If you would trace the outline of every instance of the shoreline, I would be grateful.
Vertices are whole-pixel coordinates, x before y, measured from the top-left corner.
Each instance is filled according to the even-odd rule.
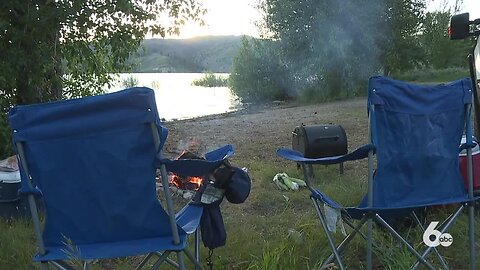
[[[204,121],[234,116],[240,115],[251,114],[263,110],[273,109],[273,108],[282,106],[289,107],[294,107],[305,106],[303,105],[297,105],[291,104],[287,102],[276,102],[275,101],[271,102],[258,104],[251,104],[241,105],[239,109],[233,110],[228,112],[212,114],[187,118],[175,118],[168,120],[162,121],[162,123],[181,122],[200,121]],[[160,118],[163,119],[165,118]]]
[[[164,122],[165,127],[169,128],[169,134],[165,146],[165,151],[175,156],[185,149],[185,145],[192,140],[200,145],[197,147],[203,149],[203,154],[226,144],[232,144],[235,149],[235,154],[232,159],[246,164],[258,159],[262,159],[277,163],[275,152],[278,147],[291,146],[291,133],[295,127],[303,124],[308,125],[335,123],[342,125],[347,132],[349,149],[353,150],[357,146],[363,145],[367,140],[367,134],[366,97],[354,98],[354,99],[307,105],[300,105],[289,103],[269,103],[250,106],[243,109],[232,112]]]

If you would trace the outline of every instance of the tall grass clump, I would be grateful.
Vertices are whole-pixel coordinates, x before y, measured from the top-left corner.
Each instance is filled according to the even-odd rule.
[[[215,75],[214,73],[210,72],[206,73],[205,73],[203,77],[199,79],[195,79],[192,83],[192,85],[196,86],[209,87],[227,87],[228,85],[228,78],[225,78],[219,75]]]
[[[285,242],[281,242],[278,246],[274,247],[266,246],[263,250],[261,256],[254,259],[251,264],[248,268],[248,270],[266,270],[289,269],[293,269],[296,265],[296,261],[294,253],[294,246]]]

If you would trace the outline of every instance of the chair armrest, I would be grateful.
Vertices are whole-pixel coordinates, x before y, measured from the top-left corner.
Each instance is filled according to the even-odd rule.
[[[188,234],[192,233],[198,228],[203,211],[203,207],[201,205],[195,204],[190,203],[180,210],[175,216],[177,224]]]
[[[460,144],[462,145],[459,148],[459,153],[466,149],[470,148],[473,149],[477,144],[477,142],[473,141],[473,142],[469,144],[467,143]]]
[[[155,162],[157,166],[164,164],[167,170],[181,176],[204,176],[210,174],[215,169],[221,165],[225,160],[234,154],[234,150],[232,145],[226,145],[206,154],[205,157],[207,159],[185,159],[173,160],[165,158],[160,159]]]
[[[302,153],[294,150],[285,148],[281,148],[277,150],[277,155],[285,159],[297,162],[308,164],[320,164],[325,165],[342,163],[342,162],[355,160],[362,159],[368,157],[369,150],[375,153],[375,146],[371,144],[367,144],[358,148],[354,151],[345,155],[328,157],[312,159],[313,158],[305,158]]]

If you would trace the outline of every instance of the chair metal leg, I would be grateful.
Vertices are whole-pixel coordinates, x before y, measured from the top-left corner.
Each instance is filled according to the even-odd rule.
[[[28,194],[27,198],[34,229],[34,231],[37,241],[39,254],[42,255],[46,253],[45,247],[42,236],[41,229],[40,221],[38,211],[36,204],[35,199],[33,194]],[[23,143],[18,142],[15,143],[17,150],[20,162],[24,170],[27,177],[30,177],[29,168],[26,159]],[[42,262],[40,266],[41,270],[48,270],[49,266],[47,262]],[[31,182],[27,180],[26,182],[30,188],[34,188]]]
[[[473,167],[472,148],[466,148],[467,156],[467,167],[468,189],[468,197],[470,200],[468,211],[469,221],[469,242],[470,264],[469,269],[472,270],[476,268],[475,247],[475,234],[474,229],[475,225],[474,214],[474,202],[472,201],[474,197],[473,172]],[[467,114],[465,117],[466,119],[466,143],[473,143],[471,112],[472,104],[466,104],[465,107]],[[472,55],[469,55],[470,70],[472,75],[472,78],[475,79],[473,58]],[[478,85],[474,82],[474,88],[478,90]],[[476,113],[478,108],[475,108]]]
[[[167,257],[165,260],[165,262],[169,264],[173,267],[177,269],[179,269],[179,267],[178,263],[177,263],[173,260]]]
[[[381,225],[382,225],[398,240],[403,243],[412,254],[422,263],[431,270],[435,270],[435,268],[418,253],[404,238],[400,235],[382,218],[377,214],[376,213],[375,218]]]
[[[332,250],[341,270],[345,270],[345,268],[342,262],[339,254],[336,248],[336,246],[332,236],[330,233],[326,224],[325,218],[316,199],[312,197],[312,201],[318,216],[321,224],[326,234],[329,243],[332,249]]]
[[[171,252],[172,251],[166,251],[164,252],[160,255],[158,259],[152,267],[151,270],[157,270],[163,262],[164,261],[165,261],[167,257],[168,257]]]
[[[178,264],[167,256],[164,260],[164,261],[172,266],[177,269],[179,268]],[[152,254],[154,254],[160,257],[164,253],[160,252],[155,252]],[[172,252],[170,251],[169,251],[170,253]]]
[[[185,264],[184,255],[183,257],[183,252],[179,251],[178,253],[177,251],[177,256],[179,268],[180,270],[184,270],[186,269]]]
[[[200,262],[200,233],[198,229],[198,227],[195,231],[194,237],[195,237],[195,247],[194,253],[195,251],[195,257],[196,261]]]
[[[462,205],[448,218],[447,219],[445,224],[441,226],[440,225],[439,232],[443,234],[445,232],[446,232],[456,219],[463,209],[465,207]],[[425,260],[429,253],[433,248],[434,247],[428,247],[424,252],[422,255],[422,259]],[[416,269],[418,267],[419,263],[419,261],[417,261],[412,268],[412,269]]]
[[[360,233],[360,228],[364,225],[367,220],[366,218],[362,218],[359,223],[355,227],[350,224],[348,225],[352,227],[353,231],[337,246],[337,250],[340,255],[342,254],[345,248],[359,231]],[[325,269],[329,263],[330,264],[333,261],[334,257],[334,253],[332,252],[330,256],[326,259],[320,268],[320,270]]]
[[[373,193],[373,173],[374,168],[373,159],[373,152],[371,149],[368,153],[368,181],[367,204],[368,208],[373,207],[374,194]],[[372,254],[373,244],[372,246],[373,240],[373,221],[371,215],[368,215],[367,234],[367,256],[366,261],[367,259],[367,270],[372,270]],[[374,107],[373,105],[370,110],[372,111],[370,115],[373,115]],[[371,135],[371,130],[369,133],[370,139],[369,137],[370,142],[372,140]],[[369,116],[369,127],[371,120]]]
[[[470,259],[470,270],[472,270],[476,269],[476,263],[475,244],[475,221],[474,210],[475,212],[474,206],[475,208],[474,203],[470,203],[469,208],[469,239]]]
[[[372,269],[372,255],[373,243],[373,222],[372,218],[369,217],[368,219],[367,226],[367,269],[370,270]]]
[[[344,221],[350,228],[355,229],[355,227],[351,222],[346,219],[343,219],[343,223]],[[366,241],[367,239],[367,235],[365,235],[362,231],[358,230],[358,234]],[[377,249],[380,247],[376,244],[376,243],[372,241],[372,246]],[[360,221],[363,221],[363,224],[369,220],[366,218],[365,218]]]
[[[190,261],[192,261],[192,262],[195,266],[195,270],[202,270],[202,266],[200,264],[192,254],[186,249],[183,250],[184,252],[187,256]]]
[[[433,249],[443,268],[447,270],[449,269],[448,266],[448,265],[444,258],[442,257],[437,248],[434,247]],[[423,230],[421,231],[425,231],[425,228],[416,214],[414,210],[412,213],[412,214],[419,227]],[[415,265],[410,268],[414,269]],[[418,263],[418,262],[419,261],[415,262]]]
[[[136,270],[140,270],[148,261],[154,254],[155,253],[150,253],[146,256],[145,257],[135,269]]]

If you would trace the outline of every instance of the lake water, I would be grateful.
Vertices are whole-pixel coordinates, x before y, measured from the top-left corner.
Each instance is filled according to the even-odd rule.
[[[193,86],[192,81],[196,79],[202,78],[205,74],[197,73],[121,73],[115,85],[107,91],[117,91],[125,88],[122,81],[132,76],[138,80],[137,86],[143,86],[151,88],[155,91],[155,96],[160,117],[167,120],[178,119],[183,119],[234,111],[240,108],[241,104],[229,88],[225,87],[213,87],[215,88]],[[216,74],[222,76],[228,76],[228,74]]]

